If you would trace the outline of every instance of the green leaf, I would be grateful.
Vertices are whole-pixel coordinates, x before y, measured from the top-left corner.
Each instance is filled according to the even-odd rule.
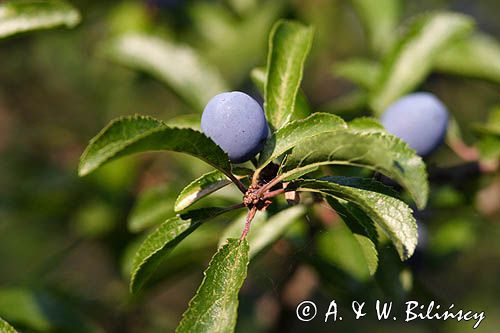
[[[83,176],[93,171],[109,161],[128,155],[141,152],[166,150],[186,153],[199,158],[225,173],[230,174],[231,166],[226,153],[210,139],[200,132],[185,128],[181,129],[169,127],[162,122],[151,117],[137,116],[119,118],[113,121],[92,139],[80,159],[79,175]]]
[[[445,138],[446,144],[452,147],[454,142],[464,142],[462,131],[459,124],[457,120],[453,115],[449,115],[448,126],[446,132],[446,136]]]
[[[401,8],[401,0],[381,0],[377,1],[369,0],[351,0],[354,8],[361,19],[362,23],[367,34],[372,48],[382,53],[390,47],[395,37],[395,32],[397,29]]]
[[[2,316],[12,322],[35,331],[52,332],[72,332],[79,333],[102,332],[101,330],[81,315],[73,310],[66,304],[53,296],[46,293],[17,287],[0,289],[0,312]],[[0,333],[3,324],[0,320]]]
[[[267,80],[267,76],[266,69],[261,67],[256,67],[252,69],[250,73],[250,77],[252,81],[260,93],[263,95],[265,94],[265,88]]]
[[[379,182],[373,179],[369,178],[352,177],[334,176],[329,176],[321,178],[323,180],[333,182],[340,185],[352,187],[369,191],[375,192],[398,199],[399,197],[398,193],[394,189]]]
[[[361,130],[365,132],[369,132],[386,133],[386,131],[382,124],[375,118],[369,117],[358,117],[348,123],[349,127],[353,129]]]
[[[250,248],[249,256],[252,258],[257,254],[280,238],[299,218],[305,214],[306,210],[303,205],[297,205],[283,210],[269,217],[266,212],[259,212],[252,221],[250,231],[247,236]],[[245,212],[225,229],[219,241],[219,248],[225,243],[228,238],[239,237],[243,230],[247,213]]]
[[[279,177],[288,179],[300,174],[305,170],[315,166],[337,164],[371,168],[397,181],[408,190],[419,208],[425,207],[429,190],[425,165],[421,158],[400,139],[392,135],[371,129],[365,130],[348,128],[338,130],[328,133],[322,133],[311,137],[307,137],[298,143],[287,157],[282,168],[283,174]]]
[[[156,269],[164,257],[168,255],[173,248],[181,241],[207,220],[215,217],[227,211],[221,208],[205,208],[203,209],[195,210],[169,219],[163,223],[147,237],[141,245],[136,253],[133,261],[131,278],[130,283],[130,290],[135,293],[140,289]]]
[[[379,236],[377,228],[373,221],[370,217],[366,214],[357,206],[351,202],[337,198],[329,197],[331,198],[326,198],[329,204],[338,214],[344,221],[352,231],[352,232],[369,237],[374,244],[379,244]]]
[[[296,97],[295,106],[291,119],[291,121],[305,118],[311,114],[311,108],[308,100],[302,90],[299,90]],[[250,76],[253,82],[259,91],[264,97],[265,94],[265,87],[267,79],[266,76],[267,74],[264,68],[257,67],[251,70]]]
[[[17,333],[17,331],[4,320],[1,317],[0,319],[0,333]]]
[[[347,128],[346,124],[340,117],[326,113],[315,113],[305,119],[293,121],[277,131],[269,138],[260,154],[259,171],[273,160],[292,148],[303,139],[309,137],[322,133],[334,131],[339,128]]]
[[[193,129],[201,132],[201,128],[200,124],[201,120],[200,114],[186,114],[184,115],[180,115],[172,118],[166,121],[165,120],[165,124],[172,127],[183,128],[188,128]]]
[[[74,7],[63,1],[50,0],[48,1],[40,1],[13,0],[0,3],[0,39],[19,33],[35,30],[52,28],[64,25],[70,29],[80,22],[81,17],[79,13]]]
[[[133,207],[128,218],[128,227],[131,232],[139,232],[150,227],[157,225],[165,221],[169,217],[173,215],[172,213],[174,205],[174,201],[176,197],[176,193],[169,187],[161,185],[149,189],[140,194]]]
[[[185,187],[178,196],[175,203],[174,210],[178,212],[183,210],[190,206],[197,201],[206,196],[232,183],[231,180],[226,177],[228,176],[217,170],[207,173],[196,179]],[[248,175],[252,173],[253,170],[241,168],[235,168],[233,172],[237,175],[241,174],[244,175]],[[241,178],[242,176],[236,178]]]
[[[222,228],[222,226],[214,220],[209,223],[203,223],[197,231],[191,234],[178,244],[159,265],[155,272],[148,281],[148,285],[154,288],[156,284],[161,282],[171,277],[180,276],[192,271],[196,271],[205,266],[211,256],[211,252],[217,245]],[[140,246],[148,235],[142,234],[130,241],[122,252],[120,261],[121,265],[121,276],[128,279],[132,273],[134,257]]]
[[[175,203],[174,210],[177,212],[181,211],[194,203],[205,196],[210,194],[230,184],[231,180],[228,179],[226,175],[221,172],[215,169],[214,171],[207,173],[196,179],[185,187],[181,192],[177,198]]]
[[[350,81],[358,85],[363,88],[370,90],[376,83],[380,72],[380,68],[379,64],[371,60],[365,59],[352,59],[350,60],[344,61],[336,63],[333,67],[333,73],[337,76],[341,77]]]
[[[265,108],[267,119],[273,129],[275,130],[279,129],[288,123],[292,117],[295,109],[295,102],[302,78],[304,64],[312,44],[313,36],[313,28],[295,22],[282,20],[275,24],[272,30],[269,41],[269,48],[267,68],[267,80],[265,90]]]
[[[434,67],[436,71],[488,80],[496,83],[500,83],[500,43],[493,38],[484,34],[475,34],[471,36],[451,45],[438,55]]]
[[[378,255],[374,245],[369,238],[359,234],[354,233],[341,221],[337,221],[333,227],[320,234],[317,240],[317,244],[318,254],[328,262],[338,267],[353,277],[360,281],[366,281],[375,274],[378,264]]]
[[[302,90],[299,90],[299,91],[296,97],[295,106],[294,111],[290,120],[292,121],[294,120],[303,119],[310,115],[311,115],[312,111],[309,100],[308,99],[305,94]]]
[[[230,239],[214,256],[204,274],[204,278],[194,297],[189,303],[189,307],[184,314],[180,323],[176,330],[177,333],[206,332],[214,332],[221,333],[234,331],[237,318],[238,298],[238,294],[247,274],[247,267],[249,260],[249,246],[247,240]]]
[[[356,205],[372,219],[390,238],[402,261],[411,257],[416,247],[418,237],[416,221],[412,214],[412,209],[400,200],[388,195],[372,191],[372,189],[378,190],[382,187],[375,182],[370,187],[365,180],[357,179],[350,179],[342,177],[326,177],[320,180],[312,179],[295,181],[290,184],[291,188],[300,191],[310,191],[320,193],[349,201]]]
[[[370,275],[372,276],[376,273],[378,266],[378,253],[375,247],[375,245],[371,240],[371,239],[363,235],[357,234],[353,234],[359,244],[365,258]]]
[[[262,55],[267,46],[269,32],[276,21],[287,7],[287,0],[275,0],[273,1],[260,1],[253,11],[247,15],[239,17],[221,1],[216,2],[196,1],[187,6],[190,16],[189,24],[196,34],[193,41],[200,54],[209,59],[218,67],[224,76],[235,86],[242,85],[248,73],[255,64],[261,61]]]
[[[131,33],[116,38],[110,41],[104,50],[105,54],[113,61],[134,69],[144,71],[162,81],[196,111],[201,112],[207,103],[214,95],[229,90],[227,85],[216,69],[206,62],[202,56],[197,54],[195,50],[186,45],[179,45],[152,35]]]
[[[433,67],[436,57],[454,41],[469,32],[473,26],[473,21],[468,17],[461,14],[445,12],[439,12],[425,15],[413,21],[407,31],[394,46],[393,51],[385,57],[378,82],[371,95],[370,104],[376,114],[380,116],[391,103],[404,94],[409,92],[419,85],[426,77]]]

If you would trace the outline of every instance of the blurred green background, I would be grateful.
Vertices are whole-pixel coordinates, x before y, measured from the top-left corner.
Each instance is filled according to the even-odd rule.
[[[153,77],[117,64],[106,50],[112,37],[135,31],[154,33],[176,44],[188,45],[220,74],[229,89],[245,91],[259,98],[248,74],[253,67],[265,65],[268,32],[278,18],[293,18],[316,26],[315,42],[306,67],[302,87],[314,110],[328,110],[356,88],[349,82],[333,75],[332,67],[336,62],[353,57],[373,56],[358,16],[348,0],[271,0],[184,1],[180,0],[132,1],[73,1],[82,14],[82,22],[74,29],[57,29],[24,34],[0,40],[0,315],[24,332],[169,332],[174,329],[200,281],[209,258],[214,251],[225,220],[204,226],[168,259],[152,285],[134,298],[129,294],[127,264],[135,246],[145,236],[137,230],[157,224],[173,214],[172,201],[180,189],[209,168],[191,158],[168,153],[145,155],[123,159],[86,178],[78,178],[76,173],[79,157],[89,140],[114,117],[133,114],[151,115],[164,120],[187,114],[202,114],[198,102],[189,100]],[[377,298],[401,301],[407,299],[434,300],[487,313],[477,332],[500,332],[500,264],[500,175],[460,171],[434,176],[430,207],[418,214],[422,238],[416,255],[407,263],[400,264],[391,248],[381,252],[377,283],[360,283],[342,271],[342,267],[329,266],[308,257],[308,242],[289,235],[252,263],[240,296],[238,332],[302,332],[306,330],[356,332],[468,332],[473,324],[461,322],[377,322],[373,319],[325,324],[321,318],[306,324],[297,321],[293,308],[304,299],[313,299],[325,308],[331,299],[337,299],[346,310],[353,299],[372,301]],[[468,143],[476,140],[470,124],[485,121],[488,111],[500,101],[500,89],[493,83],[442,74],[432,74],[419,89],[435,92],[457,119]],[[499,2],[494,0],[471,1],[407,0],[401,11],[402,19],[434,9],[459,11],[475,17],[479,30],[500,38]],[[429,166],[446,167],[464,164],[445,146],[428,160]],[[238,199],[229,189],[210,199],[226,203]],[[348,107],[339,115],[352,117]]]

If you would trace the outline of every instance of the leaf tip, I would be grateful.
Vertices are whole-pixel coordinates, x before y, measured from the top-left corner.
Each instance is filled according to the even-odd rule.
[[[183,201],[176,201],[174,205],[174,212],[177,213],[178,213],[185,209],[187,207],[181,202]]]
[[[85,164],[81,164],[78,168],[78,175],[79,177],[83,177],[87,175],[91,172],[90,168]]]
[[[83,177],[86,176],[94,171],[97,167],[88,161],[86,157],[88,148],[82,155],[79,163],[77,172],[79,177]]]
[[[135,268],[131,273],[130,275],[129,288],[129,292],[134,295],[135,294],[137,294],[142,288],[144,284],[144,281],[141,281],[141,279],[137,279],[137,276],[140,269],[140,266],[139,268]]]
[[[78,10],[73,8],[73,9],[68,16],[66,21],[65,24],[68,28],[72,28],[79,24],[81,22],[82,18],[82,17],[79,11]]]
[[[136,294],[140,288],[135,281],[134,275],[133,275],[130,280],[129,285],[129,290],[130,294]]]

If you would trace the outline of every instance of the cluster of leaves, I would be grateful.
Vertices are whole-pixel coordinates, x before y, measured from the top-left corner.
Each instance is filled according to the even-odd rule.
[[[436,11],[415,15],[402,22],[405,2],[398,0],[385,0],[377,3],[367,0],[350,0],[351,4],[364,28],[370,47],[370,57],[353,58],[338,62],[332,66],[332,73],[336,76],[352,82],[356,87],[354,91],[331,102],[324,110],[341,114],[358,114],[363,111],[378,117],[383,113],[387,106],[403,95],[418,89],[426,89],[429,76],[434,73],[485,81],[496,87],[500,82],[500,43],[492,36],[478,30],[472,17],[460,13],[448,11]],[[435,167],[430,172],[429,178],[435,181],[432,185],[431,206],[419,222],[437,222],[433,223],[420,223],[423,241],[419,247],[422,253],[436,257],[466,249],[473,241],[477,232],[476,227],[478,221],[470,216],[477,213],[478,207],[466,206],[465,197],[474,197],[478,187],[464,191],[463,184],[471,184],[481,179],[483,175],[490,177],[483,188],[494,188],[498,173],[500,157],[500,138],[498,130],[498,106],[492,106],[486,123],[469,126],[459,123],[454,113],[460,111],[450,108],[450,121],[445,142],[458,158],[455,166]],[[477,138],[473,145],[466,144],[464,131],[470,132]],[[479,171],[464,173],[470,167]],[[458,210],[464,217],[454,218]]]
[[[206,143],[200,132],[188,132],[197,129],[199,116],[194,115],[164,122],[142,117],[118,119],[102,132],[89,147],[82,160],[81,171],[89,172],[88,157],[102,158],[102,162],[139,151],[164,149],[184,152],[200,158],[217,169],[198,178],[181,191],[173,207],[179,215],[166,221],[148,236],[135,255],[131,270],[131,291],[137,291],[166,255],[182,240],[208,219],[216,217],[232,208],[204,208],[200,210],[186,211],[192,204],[233,182],[245,186],[259,184],[261,172],[277,162],[280,170],[263,188],[261,194],[266,195],[276,186],[286,192],[310,192],[314,202],[319,196],[341,215],[346,224],[342,230],[318,239],[318,247],[323,248],[328,260],[346,269],[361,280],[373,275],[377,268],[377,247],[386,234],[403,260],[411,256],[417,244],[416,224],[411,210],[392,190],[370,179],[334,177],[322,177],[320,170],[325,166],[337,164],[368,168],[392,178],[405,188],[419,208],[424,208],[428,193],[425,165],[403,142],[387,134],[373,118],[360,118],[348,123],[331,114],[313,113],[300,89],[303,65],[312,41],[312,29],[293,22],[282,22],[275,25],[270,36],[267,68],[252,69],[251,78],[264,97],[267,118],[274,132],[261,154],[255,170],[232,167],[223,152]],[[369,1],[352,1],[361,17],[378,60],[357,59],[335,64],[334,73],[350,80],[361,87],[347,98],[356,102],[355,108],[367,107],[378,117],[392,101],[419,86],[433,70],[499,82],[498,61],[499,47],[493,39],[480,33],[473,33],[473,20],[465,15],[451,12],[428,13],[411,19],[401,29],[397,30],[400,2],[387,0],[382,7]],[[227,257],[225,264],[216,254],[205,274],[205,278],[182,321],[179,330],[215,322],[228,324],[227,330],[233,330],[237,292],[246,273],[246,251],[252,256],[285,234],[286,230],[311,207],[303,200],[302,204],[291,208],[276,200],[273,214],[257,215],[248,238],[241,241],[230,240],[218,253],[242,246],[243,261]],[[206,87],[223,90],[224,82],[207,63],[192,66],[203,74],[176,81],[177,71],[142,55],[142,48],[158,46],[155,59],[175,57],[178,47],[173,48],[153,36],[128,34],[120,37],[107,49],[111,58],[125,65],[148,72],[162,80],[196,110],[200,110],[211,95]],[[211,320],[197,320],[198,314],[213,301],[204,299],[206,287],[223,288],[213,278],[217,276],[229,283],[231,302],[219,304],[215,312],[231,318],[227,323],[209,312]],[[108,151],[108,131],[117,126],[117,132],[128,133],[125,123],[156,123],[149,133],[149,128],[122,138]],[[221,239],[222,245],[229,236],[237,236],[245,221],[244,215],[231,225]],[[498,147],[491,140],[491,126],[477,127],[484,135],[483,146]],[[211,152],[208,156],[194,147],[197,141],[204,142],[203,149]],[[182,146],[182,131],[190,138],[189,146]],[[331,253],[346,253],[348,248],[353,261]],[[110,154],[103,157],[97,152],[90,153],[94,146]],[[217,267],[229,267],[233,270],[217,271]],[[190,90],[181,86],[182,82],[189,82]],[[380,12],[377,8],[391,9]],[[334,240],[340,237],[344,242]]]
[[[417,242],[417,230],[411,207],[398,198],[398,193],[370,178],[328,176],[330,165],[365,167],[367,177],[373,170],[397,181],[408,193],[419,209],[425,206],[429,190],[424,162],[400,140],[390,135],[373,118],[359,118],[349,122],[329,113],[313,113],[300,87],[304,63],[311,47],[313,32],[311,28],[295,22],[281,21],[271,30],[267,68],[253,68],[251,78],[264,97],[266,114],[273,131],[254,168],[231,165],[225,153],[199,131],[199,114],[187,115],[166,121],[140,116],[124,117],[114,121],[92,140],[81,159],[79,174],[85,175],[118,158],[141,152],[165,150],[190,154],[216,168],[194,180],[181,191],[171,205],[164,203],[173,193],[149,192],[140,198],[129,219],[130,230],[137,232],[158,225],[138,246],[132,246],[130,265],[125,269],[131,274],[130,289],[135,293],[142,288],[164,258],[188,243],[203,243],[193,231],[208,221],[245,207],[240,204],[227,207],[190,208],[201,199],[233,183],[244,193],[250,185],[260,185],[260,195],[273,201],[267,211],[257,212],[247,237],[237,240],[248,217],[246,212],[229,225],[220,239],[220,246],[205,272],[205,277],[178,327],[179,332],[204,331],[230,332],[235,328],[239,291],[246,276],[249,261],[284,235],[319,203],[331,206],[344,219],[337,226],[317,239],[317,247],[327,260],[363,281],[377,272],[378,250],[388,237],[403,261],[413,255]],[[429,13],[412,19],[398,31],[400,1],[351,0],[364,24],[376,58],[349,60],[335,65],[334,73],[357,84],[359,89],[343,99],[355,102],[354,108],[367,108],[377,117],[394,100],[419,86],[432,71],[456,74],[500,82],[500,48],[495,40],[481,33],[473,33],[473,21],[465,15],[447,12]],[[193,10],[201,35],[205,30],[201,24],[215,25],[225,36],[216,40],[207,36],[200,50],[148,32],[127,32],[113,38],[104,46],[105,54],[111,59],[126,66],[149,73],[164,83],[194,110],[201,110],[210,97],[235,85],[248,70],[232,59],[224,59],[227,51],[241,45],[241,36],[258,30],[263,37],[282,6],[282,1],[271,1],[261,8],[261,15],[245,15],[246,9],[240,8],[241,21],[235,23],[218,7],[201,5]],[[65,25],[74,26],[79,20],[78,11],[61,1],[8,1],[0,4],[0,39],[16,33]],[[493,111],[489,123],[475,127],[481,138],[478,148],[485,159],[499,159],[498,111]],[[201,53],[241,72],[230,79]],[[291,206],[274,193],[300,194],[301,203]],[[262,51],[252,43],[245,43],[251,58]],[[10,326],[0,319],[0,332],[15,332]],[[278,170],[269,179],[265,174],[276,166]]]
[[[478,30],[472,17],[460,13],[445,11],[429,12],[411,17],[402,22],[401,18],[405,2],[398,0],[385,0],[376,4],[368,0],[350,0],[352,5],[362,23],[371,48],[371,58],[354,58],[336,63],[331,69],[334,75],[354,83],[357,87],[353,92],[332,102],[326,109],[336,113],[367,111],[376,117],[380,116],[387,106],[401,96],[425,85],[430,75],[434,73],[485,81],[497,87],[500,82],[500,43],[492,36]],[[500,137],[498,129],[499,115],[498,106],[493,106],[485,123],[468,126],[459,123],[454,114],[457,110],[450,109],[450,121],[445,144],[465,163],[442,169],[435,168],[436,173],[430,172],[430,178],[438,181],[433,186],[433,220],[447,223],[431,226],[429,235],[422,238],[429,241],[420,248],[428,247],[425,252],[440,255],[467,248],[475,237],[476,220],[469,216],[479,208],[466,207],[464,196],[458,189],[457,183],[472,182],[481,178],[481,174],[492,175],[483,188],[495,188],[500,158]],[[471,145],[466,144],[464,132],[469,130],[477,140]],[[452,208],[469,217],[457,218],[445,210]],[[472,174],[463,173],[469,166],[479,171]],[[475,196],[476,188],[472,188],[468,196]],[[423,227],[426,236],[426,223]]]
[[[368,0],[352,0],[351,2],[365,28],[375,59],[367,58],[356,58],[336,63],[333,67],[333,73],[356,84],[360,88],[330,105],[330,110],[339,112],[343,109],[363,108],[367,106],[374,116],[380,116],[389,105],[401,96],[418,88],[432,72],[442,73],[485,80],[500,85],[500,45],[493,37],[474,29],[474,19],[461,13],[442,11],[425,13],[410,18],[400,25],[403,2],[399,0],[385,0],[379,4]],[[478,146],[481,157],[487,160],[498,160],[498,135],[498,131],[485,131],[490,134],[482,138]],[[463,140],[458,131],[449,132],[448,143],[453,149],[457,141]],[[495,116],[492,115],[488,125],[477,125],[478,134],[486,134],[482,129],[495,127]]]
[[[253,227],[248,237],[223,239],[222,246],[213,258],[205,272],[205,277],[178,327],[178,331],[232,331],[235,326],[239,290],[245,278],[250,257],[280,238],[295,220],[306,213],[309,205],[303,203],[292,207],[274,199],[277,194],[288,192],[312,193],[313,202],[325,200],[356,228],[346,230],[346,235],[354,240],[355,249],[365,260],[367,272],[375,273],[377,260],[376,246],[381,231],[390,238],[403,261],[414,253],[417,241],[417,229],[411,208],[397,197],[395,192],[374,180],[351,177],[323,177],[309,178],[309,174],[329,165],[346,165],[365,168],[378,172],[399,182],[408,192],[419,207],[425,207],[428,193],[427,177],[423,161],[401,140],[389,134],[372,118],[363,118],[347,123],[337,116],[325,113],[314,113],[308,116],[296,106],[304,63],[313,39],[313,29],[292,21],[278,21],[270,34],[268,62],[265,72],[256,74],[264,93],[266,115],[273,132],[259,156],[255,170],[234,167],[221,149],[202,133],[192,128],[179,127],[146,116],[136,116],[120,118],[112,122],[93,139],[81,157],[79,175],[86,175],[108,162],[124,156],[141,152],[165,150],[185,153],[201,159],[216,169],[193,181],[178,196],[174,209],[180,213],[159,225],[140,245],[133,259],[130,287],[132,292],[137,292],[169,253],[185,238],[205,222],[231,210],[248,207],[249,213],[245,223],[249,224],[259,207],[259,203],[239,204],[225,208],[213,207],[188,210],[194,202],[233,182],[247,196],[251,187],[258,201],[273,199],[274,214],[267,214],[266,221]],[[239,218],[238,225],[229,228],[244,228]],[[278,171],[268,173],[278,165]],[[235,234],[228,231],[224,236]]]

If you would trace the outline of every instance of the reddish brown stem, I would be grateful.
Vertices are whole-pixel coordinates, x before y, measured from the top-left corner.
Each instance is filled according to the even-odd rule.
[[[279,176],[273,179],[268,183],[263,186],[262,187],[259,191],[259,195],[262,195],[273,187],[281,181],[282,181],[282,178]]]
[[[449,142],[449,146],[455,153],[457,155],[462,159],[466,161],[477,161],[479,158],[479,153],[477,149],[477,148],[466,145],[465,143],[460,140],[454,140]]]
[[[264,199],[268,199],[284,193],[285,191],[285,189],[283,188],[281,189],[280,189],[268,192],[263,196]]]
[[[238,203],[240,204],[236,204],[225,208],[225,211],[229,211],[239,209],[244,207],[246,206],[242,203]]]
[[[250,228],[251,221],[252,221],[256,213],[257,209],[254,205],[249,211],[246,219],[245,226],[240,238],[240,241],[244,239],[248,233]]]
[[[449,147],[454,151],[456,155],[460,157],[462,160],[470,162],[477,162],[479,166],[481,172],[485,173],[489,173],[494,172],[498,169],[499,165],[494,161],[484,161],[480,159],[480,155],[478,149],[475,147],[469,146],[460,140],[454,140],[449,142]]]

